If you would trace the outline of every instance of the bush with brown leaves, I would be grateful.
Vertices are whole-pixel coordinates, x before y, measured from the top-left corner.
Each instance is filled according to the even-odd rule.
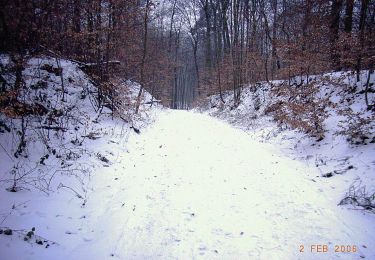
[[[316,94],[318,90],[318,86],[312,83],[306,84],[294,84],[290,86],[285,82],[280,85],[274,86],[271,91],[271,95],[275,97],[273,101],[269,104],[265,110],[265,114],[269,114],[273,116],[275,120],[281,124],[285,124],[290,127],[301,131],[320,140],[324,138],[324,132],[323,123],[327,116],[325,109],[329,103],[328,99],[317,98]]]

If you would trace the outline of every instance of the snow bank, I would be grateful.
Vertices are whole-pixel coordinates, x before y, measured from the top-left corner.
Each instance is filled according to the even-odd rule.
[[[369,71],[362,71],[358,83],[354,72],[343,72],[329,73],[322,75],[310,76],[309,81],[319,89],[314,98],[318,100],[328,98],[329,102],[325,109],[326,117],[323,122],[324,140],[318,140],[283,123],[275,121],[271,114],[266,115],[266,110],[269,105],[283,99],[272,94],[272,90],[286,81],[261,82],[244,88],[242,92],[240,106],[233,108],[233,94],[229,91],[224,93],[225,105],[220,100],[219,95],[211,96],[205,104],[199,110],[222,119],[246,131],[250,136],[256,140],[277,145],[282,153],[290,157],[304,162],[312,168],[318,168],[320,176],[312,176],[314,180],[320,183],[327,194],[338,203],[345,197],[352,186],[358,186],[366,190],[367,196],[375,193],[375,162],[374,158],[375,150],[375,119],[374,111],[368,111],[365,102],[364,91]],[[354,120],[363,123],[367,131],[364,136],[359,135],[353,136],[347,134],[351,131],[357,130]],[[369,104],[375,104],[374,84],[375,80],[375,74],[372,73],[370,79]],[[296,78],[293,83],[297,84],[301,82],[301,78]],[[306,78],[302,78],[306,83]]]
[[[134,116],[135,101],[139,85],[131,82],[121,83],[121,88],[125,90],[118,99],[130,100],[126,111],[119,111],[127,115],[118,115],[127,122],[113,117],[112,111],[105,106],[99,107],[96,97],[97,93],[96,85],[79,67],[75,62],[47,57],[32,57],[24,60],[24,69],[22,73],[23,86],[18,95],[22,97],[21,106],[32,107],[38,106],[42,112],[28,114],[23,119],[16,115],[10,118],[5,114],[0,114],[0,120],[5,126],[0,137],[1,143],[0,156],[4,172],[1,180],[3,185],[16,186],[12,189],[24,189],[37,188],[47,193],[51,190],[55,190],[59,182],[55,183],[48,179],[52,172],[73,172],[78,171],[84,173],[88,171],[86,165],[91,165],[93,156],[95,161],[97,151],[87,151],[86,145],[100,143],[99,139],[109,136],[126,136],[129,126],[140,128],[147,125],[152,117],[149,105],[144,104],[152,99],[151,95],[144,91],[139,115]],[[12,61],[8,55],[0,55],[1,73],[9,86],[13,86],[15,78]],[[25,135],[25,149],[17,151],[21,137],[22,119]]]
[[[41,260],[51,258],[51,252],[43,251],[50,247],[60,250],[59,237],[63,234],[71,234],[69,229],[65,229],[64,221],[77,223],[73,216],[82,207],[86,204],[90,193],[92,174],[100,169],[108,167],[115,161],[119,153],[126,153],[128,136],[135,134],[131,127],[135,127],[141,131],[154,120],[155,111],[163,108],[159,105],[151,107],[146,102],[152,99],[150,93],[144,92],[139,115],[134,116],[134,106],[129,106],[122,116],[126,121],[112,115],[112,111],[106,106],[98,108],[96,85],[79,67],[75,62],[43,56],[26,58],[23,65],[21,89],[18,94],[19,107],[29,109],[29,113],[22,117],[16,109],[0,113],[0,163],[1,167],[0,178],[0,227],[1,233],[10,228],[14,234],[8,237],[0,234],[0,259],[14,259],[6,256],[13,250],[26,247],[26,251],[36,253]],[[5,87],[8,96],[13,95],[12,89],[15,81],[14,65],[10,56],[1,54],[0,59],[0,73],[7,83]],[[135,83],[128,82],[120,87],[126,90],[120,98],[133,100],[138,87]],[[59,213],[46,216],[45,213],[40,213],[42,208]],[[4,96],[4,102],[15,101]],[[63,217],[68,211],[70,220]],[[113,151],[113,147],[117,147],[117,155]],[[62,224],[65,230],[60,230]],[[23,137],[24,144],[20,145]],[[74,243],[74,238],[69,241]]]
[[[354,181],[356,186],[360,180],[370,190],[374,184],[374,144],[368,140],[362,145],[348,142],[336,122],[345,120],[345,115],[338,115],[334,106],[326,108],[329,115],[324,122],[325,138],[319,142],[314,138],[273,121],[273,117],[264,115],[267,104],[274,101],[270,94],[271,86],[265,83],[244,89],[242,104],[236,108],[230,107],[231,95],[225,92],[226,105],[221,105],[217,96],[211,97],[205,112],[220,117],[245,130],[235,129],[228,124],[208,116],[186,111],[171,111],[147,104],[152,98],[146,91],[142,101],[141,116],[126,117],[127,121],[111,118],[111,111],[105,106],[101,113],[95,110],[95,87],[75,63],[60,60],[65,91],[62,102],[61,77],[56,69],[56,60],[49,58],[32,58],[24,70],[24,81],[36,88],[26,93],[24,103],[35,104],[35,97],[48,111],[39,121],[31,116],[25,121],[27,149],[15,158],[13,154],[20,139],[18,131],[22,123],[20,118],[7,119],[1,115],[11,132],[2,126],[0,157],[2,169],[0,187],[0,259],[174,259],[178,258],[207,259],[291,259],[374,258],[375,215],[361,208],[337,207]],[[317,95],[328,96],[336,106],[351,106],[354,111],[365,111],[359,95],[345,101],[334,84],[322,83],[321,90]],[[132,107],[139,90],[139,84],[117,80],[126,105]],[[330,253],[310,252],[314,244],[326,244]],[[334,252],[335,245],[344,246],[346,252]],[[66,130],[46,129],[39,126],[61,127]],[[10,63],[10,58],[2,57],[2,64]],[[155,118],[155,122],[149,127],[142,127]],[[141,134],[132,131],[141,127]],[[52,72],[40,70],[40,65]],[[327,75],[336,79],[340,75]],[[42,78],[46,83],[37,83]],[[6,80],[12,82],[10,75]],[[60,110],[66,113],[59,115]]]

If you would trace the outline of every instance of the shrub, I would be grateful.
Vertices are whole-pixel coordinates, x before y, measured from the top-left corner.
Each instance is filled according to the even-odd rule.
[[[338,205],[347,205],[349,204],[355,206],[361,207],[366,210],[374,211],[375,209],[375,191],[369,192],[364,184],[363,186],[361,181],[355,181],[349,188],[349,190],[346,195],[340,202]]]
[[[285,124],[295,129],[298,129],[305,133],[317,138],[320,140],[324,138],[324,134],[323,123],[327,116],[325,109],[325,107],[329,104],[328,99],[322,98],[317,98],[316,95],[318,88],[314,83],[287,85],[285,81],[282,85],[274,86],[271,90],[271,96],[276,97],[270,103],[265,110],[265,114],[270,114],[281,124]]]

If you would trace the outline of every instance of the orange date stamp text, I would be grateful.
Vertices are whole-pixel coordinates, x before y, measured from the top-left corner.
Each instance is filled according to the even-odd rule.
[[[326,253],[330,252],[339,253],[356,253],[357,251],[357,246],[355,245],[336,245],[318,244],[313,244],[309,245],[300,245],[299,248],[299,252],[302,253],[306,252],[317,253]]]

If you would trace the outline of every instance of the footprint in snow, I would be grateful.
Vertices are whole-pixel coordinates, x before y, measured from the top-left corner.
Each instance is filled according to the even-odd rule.
[[[192,220],[193,217],[195,217],[195,213],[185,212],[181,212],[186,215],[186,216],[185,220],[189,220],[188,221]]]

